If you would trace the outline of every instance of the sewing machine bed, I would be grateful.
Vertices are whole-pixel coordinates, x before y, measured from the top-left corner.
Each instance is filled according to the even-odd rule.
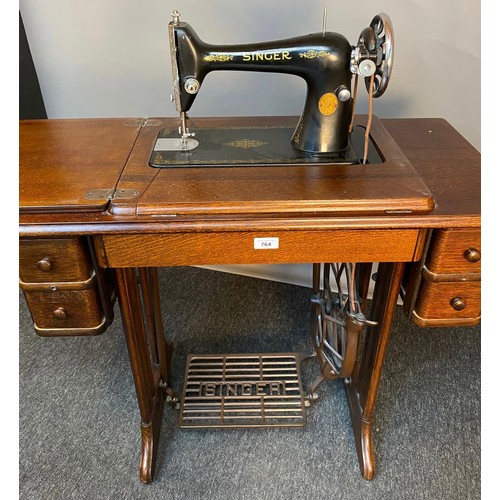
[[[297,121],[297,117],[225,117],[191,119],[191,128],[207,147],[190,155],[177,153],[159,168],[152,168],[149,163],[159,134],[177,132],[178,120],[171,118],[148,118],[142,126],[116,187],[116,194],[110,202],[109,210],[112,215],[182,218],[236,217],[258,214],[263,217],[304,216],[313,213],[328,216],[416,214],[429,213],[434,209],[434,198],[424,182],[381,122],[374,115],[370,132],[371,140],[369,164],[358,164],[335,163],[332,159],[301,157],[291,148],[286,158],[283,151],[290,147],[290,133]],[[363,131],[367,116],[360,116],[355,119],[356,130]],[[259,148],[251,147],[257,139],[266,143],[266,152],[256,152]],[[176,161],[186,161],[188,155],[194,163],[183,163],[181,169]],[[234,143],[228,149],[218,147],[222,143]],[[254,130],[254,135],[249,139],[246,133]],[[231,153],[226,157],[222,156],[224,151]]]
[[[164,138],[173,139],[175,143],[180,144],[178,131],[167,128],[160,131],[149,161],[150,167],[165,168],[194,167],[251,166],[265,165],[280,166],[295,164],[323,164],[332,166],[358,164],[362,162],[364,153],[364,140],[366,127],[356,125],[350,137],[349,144],[345,151],[339,153],[326,155],[316,155],[306,154],[294,148],[290,140],[295,130],[293,127],[279,126],[208,128],[197,131],[195,139],[200,143],[196,148],[186,151],[163,150],[160,144]],[[378,164],[384,162],[370,138],[368,151],[367,164]]]

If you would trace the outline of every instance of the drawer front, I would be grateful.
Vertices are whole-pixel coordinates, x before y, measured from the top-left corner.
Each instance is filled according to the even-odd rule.
[[[151,234],[129,235],[104,235],[100,241],[100,248],[97,254],[103,267],[147,267],[228,264],[263,264],[317,262],[396,262],[418,260],[424,233],[416,229],[400,230],[351,230],[324,230],[256,232],[194,233]]]
[[[423,281],[419,293],[413,316],[415,322],[421,326],[473,325],[479,323],[481,312],[481,286],[480,282],[470,282],[466,283],[452,282],[433,282]]]
[[[21,281],[28,283],[59,282],[69,282],[84,281],[90,278],[92,272],[92,268],[87,247],[86,240],[79,238],[69,238],[67,239],[21,239],[19,245],[19,272]]]
[[[104,316],[95,287],[86,290],[49,292],[41,291],[24,291],[29,308],[31,312],[37,333],[44,335],[44,330],[49,330],[46,335],[79,335],[85,333],[79,330],[89,330],[89,334],[101,333],[96,331],[104,322]]]
[[[440,274],[465,274],[480,273],[481,267],[481,246],[480,229],[448,229],[435,231],[430,248],[428,260],[426,265],[427,269],[433,273]]]

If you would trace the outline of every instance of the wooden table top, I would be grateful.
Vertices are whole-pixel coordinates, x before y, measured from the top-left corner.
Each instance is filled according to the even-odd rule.
[[[108,203],[107,197],[87,195],[91,191],[107,191],[114,188],[120,176],[144,120],[139,118],[113,118],[111,119],[76,119],[24,120],[20,121],[20,137],[19,205],[21,213],[42,212],[103,211]]]
[[[162,129],[175,130],[179,126],[176,119],[147,119],[141,131],[117,187],[137,194],[131,198],[114,198],[109,206],[112,214],[196,216],[230,215],[229,216],[282,214],[303,216],[307,214],[352,215],[399,213],[429,213],[434,207],[432,196],[416,171],[378,119],[373,120],[371,135],[384,158],[381,164],[349,165],[308,163],[273,166],[257,164],[203,167],[152,168],[147,164],[158,134]],[[226,118],[193,120],[191,130],[197,130],[200,136],[204,129],[219,129],[221,137],[225,137],[225,129],[241,134],[241,140],[254,127],[264,127],[269,133],[272,128],[290,125],[292,132],[297,119],[293,117],[248,117],[236,120]],[[359,117],[360,123],[366,123],[366,117]]]
[[[418,118],[420,119],[384,119],[383,124],[398,144],[431,191],[436,202],[432,215],[437,216],[468,216],[472,218],[481,214],[481,157],[478,151],[444,119]]]
[[[478,227],[480,223],[480,154],[444,119],[393,119],[375,120],[372,136],[388,145],[386,152],[392,165],[314,166],[155,169],[147,165],[156,135],[162,127],[177,124],[175,119],[114,118],[110,119],[49,120],[21,121],[20,128],[20,220],[22,234],[38,234],[44,225],[60,225],[57,232],[93,232],[100,223],[104,232],[141,230],[137,224],[154,224],[153,231],[199,230],[212,227],[243,228],[259,227],[288,229],[299,227]],[[248,117],[244,118],[201,118],[192,120],[193,129],[204,126],[295,123],[296,117]],[[115,193],[111,202],[105,192]]]

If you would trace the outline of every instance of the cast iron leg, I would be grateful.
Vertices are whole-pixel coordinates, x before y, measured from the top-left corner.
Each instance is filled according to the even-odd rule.
[[[140,411],[142,444],[140,468],[140,478],[143,483],[150,483],[153,479],[165,397],[174,395],[168,387],[168,374],[171,349],[164,341],[160,307],[157,273],[155,268],[127,269],[115,269],[118,297]]]
[[[355,365],[352,376],[345,380],[345,384],[353,428],[358,457],[363,478],[370,480],[375,476],[375,463],[372,439],[372,430],[374,410],[377,392],[381,376],[383,363],[387,349],[405,263],[379,263],[370,319],[379,323],[375,326],[367,327],[365,344]]]

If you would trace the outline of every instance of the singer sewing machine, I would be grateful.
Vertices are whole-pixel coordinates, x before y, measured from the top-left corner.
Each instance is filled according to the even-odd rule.
[[[161,130],[150,160],[150,165],[156,167],[202,164],[212,166],[235,161],[239,164],[260,162],[273,163],[285,160],[291,162],[321,162],[351,164],[372,162],[377,163],[382,161],[375,148],[369,151],[369,136],[371,121],[371,100],[384,94],[391,76],[394,56],[394,40],[392,24],[388,15],[381,13],[373,18],[369,27],[362,30],[356,45],[352,46],[342,34],[326,31],[326,13],[325,9],[322,32],[280,40],[228,46],[208,44],[201,40],[189,23],[181,22],[179,12],[174,10],[169,27],[169,33],[173,82],[172,99],[180,116],[179,132]],[[213,71],[228,71],[232,70],[283,73],[300,76],[307,83],[307,94],[302,114],[288,142],[286,130],[247,131],[221,136],[221,130],[217,131],[216,148],[212,136],[206,133],[198,134],[190,130],[187,112],[191,109],[207,75]],[[353,127],[358,77],[364,79],[370,102],[370,114],[365,128]],[[248,152],[256,152],[256,147],[264,146],[255,156],[247,154],[237,159],[234,154],[235,145]]]
[[[373,113],[373,99],[385,93],[393,69],[394,41],[392,25],[387,14],[376,15],[353,47],[342,34],[327,32],[325,15],[322,32],[278,41],[226,46],[206,44],[175,11],[169,27],[173,76],[173,100],[180,117],[147,118],[25,121],[20,131],[20,284],[25,292],[38,335],[93,335],[103,332],[113,319],[113,301],[118,297],[141,416],[141,481],[152,482],[165,400],[180,410],[179,423],[182,428],[304,426],[307,408],[318,400],[318,388],[325,380],[344,379],[361,473],[370,480],[375,473],[372,433],[375,402],[404,270],[412,269],[404,301],[410,315],[424,326],[475,324],[479,319],[480,221],[478,153],[443,120],[379,120]],[[172,344],[164,338],[157,268],[167,266],[313,263],[311,353],[188,355],[182,394],[175,393],[170,384]],[[307,84],[307,97],[301,117],[188,118],[208,72],[217,70],[278,72],[301,76]],[[319,373],[303,392],[300,368],[311,357],[318,359]],[[368,115],[355,115],[358,82],[362,78],[368,93]],[[371,310],[366,306],[373,263],[379,263]],[[449,237],[459,243],[449,250]],[[434,263],[427,253],[438,255]]]
[[[312,165],[353,167],[377,164],[379,174],[388,177],[403,166],[408,173],[416,173],[387,134],[382,134],[379,121],[371,137],[373,99],[382,96],[387,88],[393,67],[394,39],[392,24],[388,15],[381,13],[375,16],[368,27],[363,29],[354,47],[342,34],[326,31],[326,8],[321,32],[275,41],[235,45],[217,45],[204,43],[188,23],[181,22],[179,11],[174,11],[168,27],[173,81],[173,100],[180,117],[179,129],[165,128],[160,130],[149,162],[150,166],[159,168],[276,165]],[[190,129],[188,114],[209,72],[230,70],[285,73],[302,77],[308,86],[302,114],[294,129],[281,126],[201,128],[195,132]],[[317,401],[317,387],[326,380],[350,377],[356,359],[361,332],[366,325],[376,325],[364,316],[364,305],[369,277],[363,267],[354,263],[332,264],[315,264],[313,284],[313,317],[312,340],[321,373],[308,390],[307,405]],[[190,392],[195,385],[187,375],[181,407],[181,422],[184,427],[224,425],[220,420],[196,415],[196,421],[184,411],[190,400]],[[424,185],[419,185],[422,206],[414,203],[411,208],[401,205],[404,192],[393,184],[390,189],[398,199],[394,211],[425,212],[433,208],[432,197],[425,195]],[[364,80],[369,100],[369,112],[364,125],[356,124],[355,107],[359,77]],[[368,212],[375,210],[364,198],[358,209]],[[369,177],[370,172],[357,170],[357,175]],[[232,390],[225,386],[217,385],[219,391]],[[295,423],[301,421],[303,415],[298,415]],[[399,184],[407,181],[399,176]],[[263,244],[273,245],[271,240]]]

